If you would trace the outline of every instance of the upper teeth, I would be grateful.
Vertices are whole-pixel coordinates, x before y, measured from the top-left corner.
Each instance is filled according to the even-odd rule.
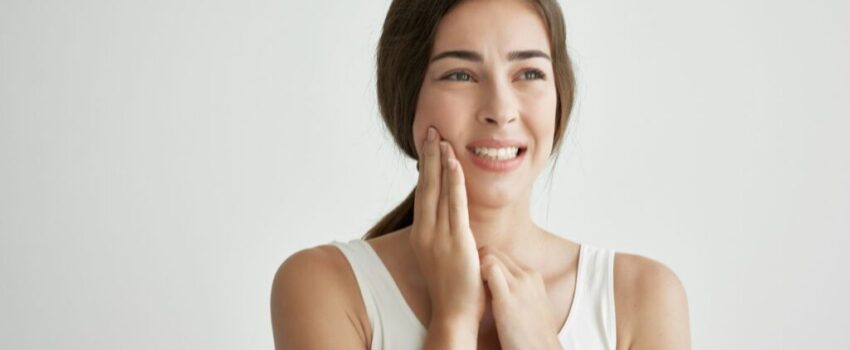
[[[493,159],[503,160],[508,159],[516,158],[519,148],[520,147],[489,148],[481,147],[474,147],[474,153],[478,155]]]

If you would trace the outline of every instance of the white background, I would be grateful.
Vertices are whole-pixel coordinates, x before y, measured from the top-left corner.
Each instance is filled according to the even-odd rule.
[[[268,303],[272,276],[283,259],[299,249],[358,237],[411,190],[417,174],[413,162],[401,156],[380,121],[375,98],[374,51],[389,1],[38,1],[0,0],[0,349],[268,349],[273,347]],[[569,48],[577,68],[579,97],[563,154],[551,180],[545,171],[535,189],[534,216],[541,226],[577,241],[648,256],[672,267],[684,282],[689,297],[694,349],[837,349],[850,343],[845,317],[850,313],[850,260],[844,255],[850,244],[850,2],[837,0],[611,1],[564,0]]]

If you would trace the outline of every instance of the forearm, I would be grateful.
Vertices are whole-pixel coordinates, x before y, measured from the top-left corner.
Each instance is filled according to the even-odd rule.
[[[477,342],[478,326],[477,322],[457,320],[452,320],[438,317],[432,320],[429,326],[428,331],[423,350],[434,350],[438,349],[443,350],[464,350],[477,348]]]

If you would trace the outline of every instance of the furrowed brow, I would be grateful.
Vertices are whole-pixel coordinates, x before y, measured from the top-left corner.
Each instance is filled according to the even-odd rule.
[[[443,52],[434,56],[430,61],[432,63],[438,60],[446,58],[455,58],[479,63],[484,61],[482,55],[474,51],[462,50],[452,50]],[[525,60],[537,57],[544,58],[551,61],[551,59],[549,55],[539,50],[524,50],[520,51],[510,51],[507,56],[509,61]]]

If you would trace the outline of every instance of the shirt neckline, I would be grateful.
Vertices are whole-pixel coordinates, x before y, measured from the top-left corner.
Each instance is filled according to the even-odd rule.
[[[393,293],[403,306],[408,318],[414,322],[422,333],[427,333],[427,328],[415,314],[402,293],[399,286],[392,276],[388,269],[370,243],[363,239],[356,239],[359,243],[363,245],[372,257],[380,266],[380,272],[386,280],[391,282]],[[559,338],[566,330],[574,318],[576,307],[581,295],[580,291],[583,286],[582,280],[584,273],[585,244],[579,244],[579,251],[575,287],[567,317],[558,332]]]

